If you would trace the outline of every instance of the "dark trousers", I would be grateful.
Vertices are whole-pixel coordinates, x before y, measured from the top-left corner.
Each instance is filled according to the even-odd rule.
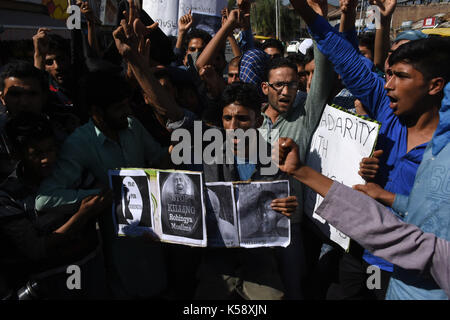
[[[362,248],[352,241],[351,248],[351,253],[343,253],[339,263],[339,283],[331,286],[328,291],[327,298],[329,300],[384,300],[389,282],[392,273],[379,269],[380,280],[379,278],[380,288],[376,288],[370,289],[368,284],[374,283],[372,280],[375,275],[374,272],[368,272],[368,268],[370,265],[362,259]]]
[[[163,243],[167,267],[168,281],[168,290],[163,294],[163,298],[171,300],[178,299],[193,299],[197,284],[196,274],[197,274],[199,265],[200,265],[203,248],[191,247],[175,244]]]
[[[289,300],[295,300],[304,299],[304,279],[306,274],[305,251],[304,251],[302,231],[300,223],[291,224],[291,242],[289,246],[285,248],[279,247],[276,248],[276,254],[279,272],[285,288],[285,295],[284,299]]]
[[[343,251],[339,246],[334,244],[330,239],[326,238],[310,218],[305,216],[302,222],[302,228],[303,242],[305,250],[306,271],[306,275],[304,283],[304,287],[305,299],[310,300],[325,300],[328,289],[333,282],[337,282],[338,274],[338,261]],[[324,244],[328,244],[334,248],[321,257],[321,249]]]

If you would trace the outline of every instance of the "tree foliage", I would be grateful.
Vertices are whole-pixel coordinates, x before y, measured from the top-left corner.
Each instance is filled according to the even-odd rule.
[[[276,23],[275,0],[258,0],[253,4],[251,13],[252,29],[256,34],[275,38],[276,32]],[[287,6],[281,5],[280,12],[280,34],[281,40],[288,41],[300,37],[300,17],[295,14],[293,10],[289,10]]]
[[[276,34],[276,23],[275,0],[257,0],[252,4],[251,15],[252,31],[259,35],[272,37],[275,38]],[[293,10],[289,10],[288,6],[282,5],[280,0],[281,7],[280,10],[280,36],[282,41],[289,41],[300,37],[300,18]],[[228,0],[228,9],[233,9],[236,3],[236,0]],[[301,26],[306,26],[303,22]]]

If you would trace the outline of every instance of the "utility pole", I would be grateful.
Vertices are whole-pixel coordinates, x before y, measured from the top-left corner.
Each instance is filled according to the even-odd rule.
[[[359,35],[360,34],[360,30],[362,26],[362,16],[364,9],[365,0],[361,0],[360,3],[360,17],[358,26],[358,30],[357,34]]]
[[[276,25],[276,39],[279,39],[280,37],[280,5],[279,0],[275,0],[275,7]]]

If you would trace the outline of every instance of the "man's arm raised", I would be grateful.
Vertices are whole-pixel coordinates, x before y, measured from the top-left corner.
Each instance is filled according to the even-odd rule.
[[[285,172],[309,187],[322,196],[325,197],[334,181],[330,179],[309,167],[304,165],[300,160],[299,155],[299,147],[292,139],[281,137],[276,143],[272,151],[273,159],[275,163],[277,163],[281,171]]]
[[[298,154],[298,146],[290,138],[280,138],[272,150],[272,154],[281,171],[288,173],[318,193],[325,198],[316,212],[331,224],[349,236],[377,256],[405,269],[429,272],[445,292],[450,295],[449,281],[450,275],[449,255],[450,251],[450,243],[430,233],[425,233],[416,226],[402,222],[397,218],[383,205],[361,193],[351,189],[326,177],[301,163]]]
[[[150,39],[147,38],[153,29],[157,28],[157,23],[147,27],[144,26],[140,20],[136,18],[133,1],[130,0],[130,11],[127,21],[123,19],[120,23],[120,25],[113,33],[113,35],[117,49],[125,61],[129,63],[131,69],[135,77],[149,101],[159,114],[173,121],[177,121],[183,118],[184,114],[183,110],[176,102],[174,97],[167,93],[156,78],[152,74],[148,61],[149,61]]]
[[[235,9],[230,12],[225,22],[214,37],[211,40],[205,48],[197,60],[196,63],[197,70],[199,70],[203,67],[207,65],[212,65],[214,60],[220,49],[224,45],[227,38],[233,31],[237,27],[241,26],[243,23],[244,16],[243,12],[238,9]]]

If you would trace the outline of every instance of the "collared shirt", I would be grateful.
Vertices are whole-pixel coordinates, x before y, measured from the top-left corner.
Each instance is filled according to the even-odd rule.
[[[239,77],[242,82],[246,83],[250,83],[256,86],[260,89],[260,86],[264,79],[265,75],[266,66],[271,57],[263,51],[259,49],[252,49],[245,52],[242,56],[239,67]]]
[[[89,171],[102,185],[108,186],[108,170],[113,169],[129,167],[141,168],[154,166],[168,152],[167,148],[161,147],[145,129],[139,121],[133,118],[128,118],[128,128],[119,132],[119,143],[107,138],[94,124],[92,120],[75,130],[73,134],[66,139],[59,153],[59,157],[52,175],[42,183],[36,202],[36,207],[39,212],[47,207],[53,207],[65,204],[73,204],[78,202],[89,195],[98,193],[99,189],[72,189],[79,185],[80,178],[85,171]]]
[[[324,200],[316,212],[330,223],[366,248],[396,265],[409,270],[415,270],[416,278],[431,281],[430,274],[450,298],[450,242],[440,238],[433,234],[425,232],[414,225],[405,223],[390,214],[389,210],[378,202],[364,194],[356,191],[335,181],[329,190]],[[424,299],[434,299],[430,296],[420,298],[415,294],[413,284],[418,283],[417,279],[409,279],[410,286],[403,288],[403,296],[398,299]],[[416,183],[411,194],[414,194],[414,189],[421,183]],[[448,213],[449,208],[448,203],[446,209]]]
[[[243,53],[254,48],[255,47],[253,33],[251,28],[246,29],[248,30],[243,30],[239,33],[237,41],[241,51]]]
[[[384,88],[384,80],[371,71],[363,58],[350,43],[346,40],[321,17],[319,15],[310,27],[311,34],[317,42],[317,46],[324,55],[328,57],[341,77],[345,86],[364,106],[370,118],[378,120],[381,124],[377,145],[377,149],[382,149],[384,153],[380,159],[380,168],[375,182],[382,186],[385,190],[399,194],[408,195],[412,188],[417,170],[426,147],[427,143],[417,146],[407,153],[407,127],[401,118],[397,117],[389,107],[390,101]],[[384,270],[392,271],[392,265],[388,264],[366,252],[365,259],[368,263],[377,264]]]
[[[299,150],[300,160],[304,163],[310,142],[312,136],[320,120],[325,106],[333,88],[333,81],[329,80],[334,78],[334,71],[332,65],[322,53],[314,46],[315,70],[310,91],[307,95],[299,90],[297,94],[296,99],[288,112],[279,115],[274,124],[265,113],[267,106],[262,109],[264,120],[262,125],[259,129],[262,135],[269,143],[273,143],[280,137],[287,137],[293,139],[299,146]],[[289,180],[294,191],[293,195],[297,196],[298,203],[303,204],[303,185],[298,181],[290,177]],[[295,213],[291,214],[291,223],[298,223],[302,220],[303,205],[299,205]]]
[[[438,237],[450,241],[450,193],[447,186],[450,184],[450,145],[448,144],[435,156],[432,155],[432,150],[431,145],[427,148],[416,177],[413,189],[408,197],[397,193],[394,203],[393,208],[405,214],[403,221],[407,223],[416,225],[425,232],[432,233]],[[423,276],[420,272],[407,270],[394,266],[394,271],[389,284],[386,299],[393,300],[404,300],[408,299],[421,300],[432,300],[449,299],[446,295],[430,277]]]
[[[397,194],[392,208],[404,214],[404,222],[416,225],[425,232],[432,233],[438,237],[450,241],[450,143],[450,136],[447,131],[440,131],[436,130],[432,140],[425,152],[415,180],[413,188],[409,197]],[[395,266],[387,294],[387,299],[424,299],[428,300],[449,299],[431,278],[423,276],[417,272],[409,271]],[[441,106],[439,128],[449,123],[450,115],[450,84],[446,85],[445,92],[446,96]],[[442,147],[434,152],[432,145],[438,140]]]
[[[92,120],[75,130],[73,134],[66,139],[59,153],[59,157],[51,176],[42,182],[36,200],[36,210],[43,211],[56,207],[76,208],[80,201],[88,195],[100,193],[98,189],[78,189],[82,175],[86,172],[91,173],[101,185],[108,186],[108,170],[127,167],[142,168],[156,166],[168,153],[168,149],[162,147],[145,129],[139,121],[133,118],[128,118],[128,128],[119,132],[119,142],[114,141],[105,136],[94,124]],[[165,287],[165,271],[160,244],[144,242],[131,238],[118,238],[115,233],[112,215],[100,215],[99,221],[103,242],[103,248],[107,265],[112,269],[109,280],[114,296],[118,298],[148,298],[157,294]],[[130,264],[130,261],[139,261],[138,264]]]

